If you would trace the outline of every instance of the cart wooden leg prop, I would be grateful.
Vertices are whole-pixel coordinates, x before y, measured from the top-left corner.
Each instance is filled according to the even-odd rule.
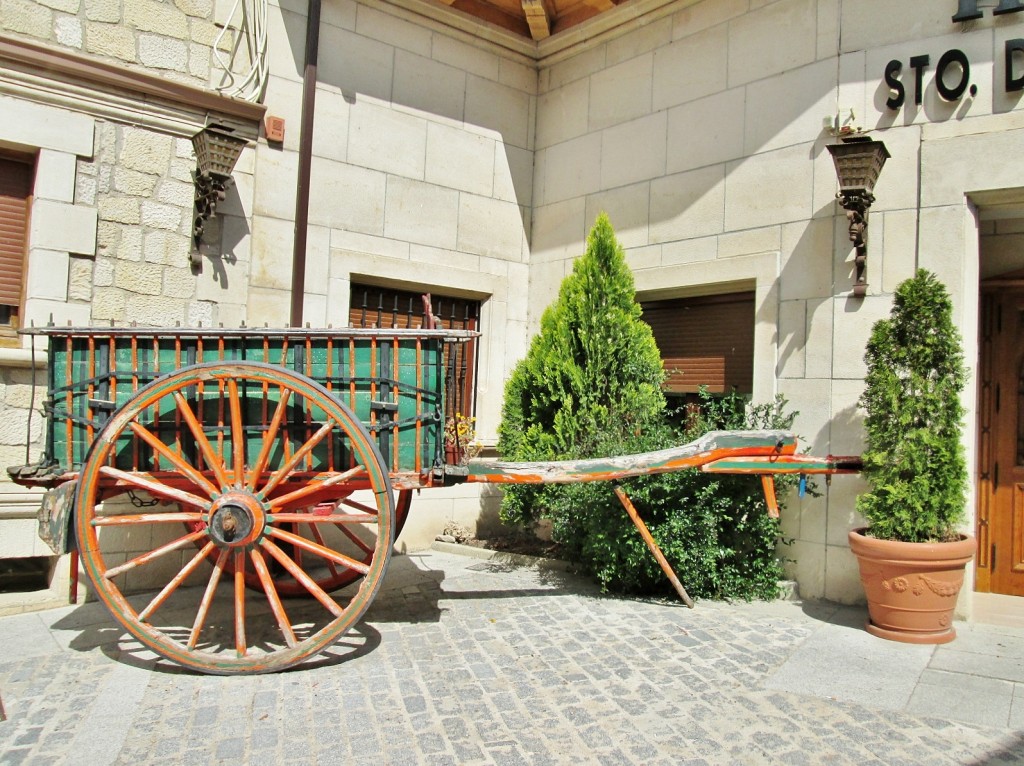
[[[694,603],[679,580],[671,566],[655,541],[630,500],[620,485],[616,484],[614,488],[615,493],[640,533],[645,543],[676,591],[688,608],[694,608]]]

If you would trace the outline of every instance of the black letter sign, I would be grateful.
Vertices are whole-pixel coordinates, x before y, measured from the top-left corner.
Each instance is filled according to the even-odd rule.
[[[952,21],[959,22],[974,20],[982,17],[983,13],[978,8],[978,0],[959,0],[957,13],[952,17]]]
[[[1005,47],[1005,88],[1007,92],[1011,92],[1024,90],[1024,73],[1017,77],[1013,76],[1014,53],[1024,53],[1024,39],[1015,39],[1007,40]]]
[[[969,83],[969,63],[965,54],[957,49],[952,49],[945,52],[938,61],[935,80],[936,87],[940,96],[947,101],[957,101],[966,90]],[[950,89],[944,82],[944,76],[947,68],[954,63],[959,65],[961,69],[961,75],[959,83]]]
[[[903,105],[905,98],[905,90],[903,84],[897,79],[902,68],[902,63],[898,60],[891,60],[885,67],[884,79],[892,94],[886,101],[886,106],[891,109],[898,109]]]
[[[1024,5],[1021,4],[1020,0],[1000,0],[999,4],[993,11],[993,15],[999,15],[1024,11]]]
[[[912,56],[909,61],[910,65],[915,71],[915,90],[914,99],[916,105],[921,105],[923,96],[923,76],[924,68],[928,66],[931,58],[927,55]]]

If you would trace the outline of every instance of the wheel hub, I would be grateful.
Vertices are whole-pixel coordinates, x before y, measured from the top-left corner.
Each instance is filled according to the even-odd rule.
[[[262,504],[253,496],[243,492],[233,491],[218,498],[213,504],[208,527],[208,532],[213,541],[221,547],[238,547],[251,544],[261,536],[266,523],[266,512]]]

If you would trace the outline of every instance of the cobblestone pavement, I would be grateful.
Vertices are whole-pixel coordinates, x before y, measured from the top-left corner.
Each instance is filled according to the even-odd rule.
[[[805,652],[821,660],[853,648],[841,640],[814,644],[826,629],[861,640],[857,611],[825,606],[701,603],[692,611],[675,604],[601,597],[587,582],[563,573],[433,552],[396,557],[381,593],[358,630],[309,667],[266,676],[220,677],[197,675],[156,660],[120,630],[97,603],[0,619],[0,692],[8,719],[0,724],[0,763],[7,764],[408,764],[879,764],[1024,764],[1024,635],[1021,631],[961,636],[969,646],[993,639],[1023,676],[1008,683],[1009,703],[994,726],[965,722],[954,703],[948,715],[913,713],[958,692],[938,683],[935,648],[895,645],[872,638],[870,646],[884,646],[896,668],[921,666],[903,691],[884,685],[900,671],[877,672],[859,692],[869,704],[850,701],[800,676]]]

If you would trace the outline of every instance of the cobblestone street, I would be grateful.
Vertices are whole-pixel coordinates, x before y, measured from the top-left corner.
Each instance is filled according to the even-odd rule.
[[[0,690],[9,720],[0,724],[0,764],[431,764],[878,764],[1024,764],[1024,632],[964,625],[950,649],[897,645],[871,638],[861,630],[862,611],[826,605],[699,603],[693,611],[676,604],[601,597],[587,582],[563,573],[429,551],[395,558],[382,591],[361,627],[328,654],[291,672],[251,677],[203,677],[156,660],[125,635],[97,603],[0,619]],[[979,689],[986,672],[954,673],[957,660],[984,657],[981,646],[997,646],[996,656],[1022,677]],[[854,666],[865,659],[873,663],[875,674],[854,682],[829,668]],[[1000,688],[1007,693],[1004,707],[992,707]],[[940,681],[951,675],[959,692]],[[879,656],[863,657],[862,645]]]

